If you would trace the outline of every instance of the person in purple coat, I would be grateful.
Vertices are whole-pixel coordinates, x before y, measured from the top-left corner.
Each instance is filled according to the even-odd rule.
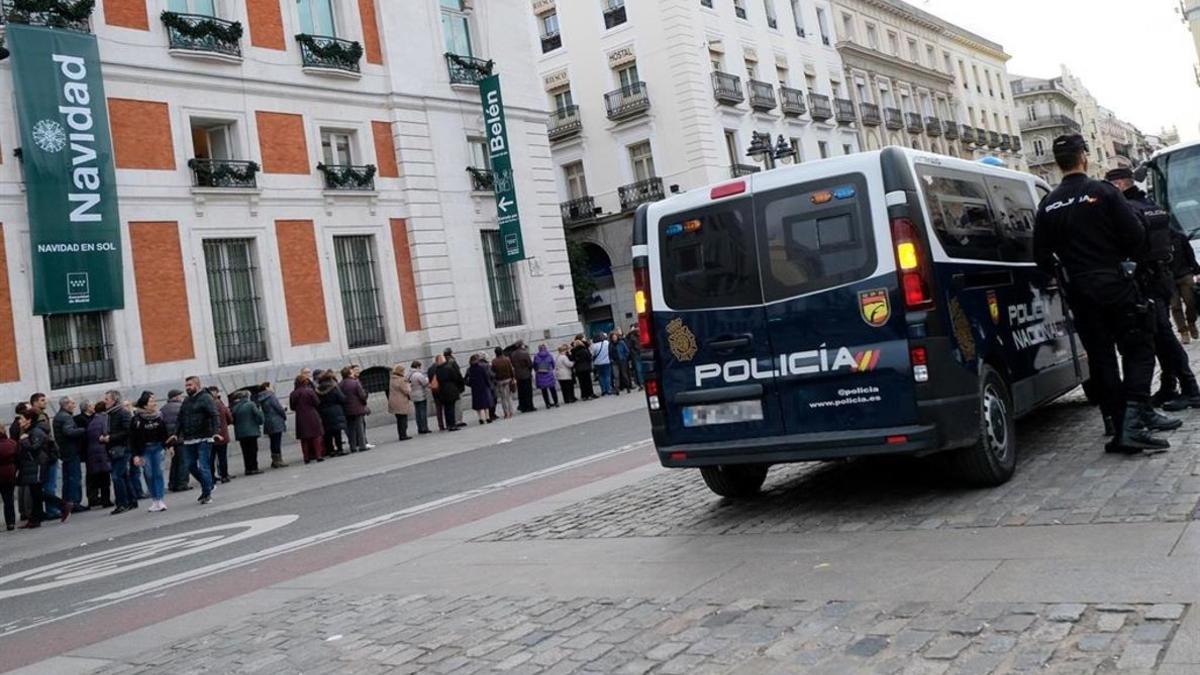
[[[107,433],[107,403],[102,401],[95,404],[93,417],[88,424],[86,434],[87,444],[86,461],[87,467],[88,507],[93,508],[112,508],[114,505],[111,494],[111,461],[105,444],[99,439]]]
[[[559,406],[557,387],[555,375],[555,359],[545,344],[541,344],[533,360],[533,367],[536,379],[536,385],[542,393],[544,404],[547,409]]]
[[[301,373],[294,381],[294,388],[289,398],[289,405],[295,416],[296,437],[300,442],[305,464],[315,461],[324,462],[323,437],[325,433],[319,410],[320,400],[308,376]]]
[[[364,452],[369,449],[366,433],[366,417],[370,412],[368,405],[368,394],[359,379],[357,367],[348,367],[341,369],[341,379],[339,386],[345,398],[343,405],[346,419],[346,433],[350,452]]]
[[[478,354],[470,356],[466,381],[471,390],[472,408],[477,413],[479,424],[491,423],[490,410],[495,404],[495,399],[492,393],[490,367]]]

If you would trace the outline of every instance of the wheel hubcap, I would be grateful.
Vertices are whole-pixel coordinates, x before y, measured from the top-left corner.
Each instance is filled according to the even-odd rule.
[[[996,459],[1001,462],[1007,461],[1010,450],[1006,407],[1003,399],[993,387],[988,386],[984,394],[983,409],[987,441],[989,449]]]

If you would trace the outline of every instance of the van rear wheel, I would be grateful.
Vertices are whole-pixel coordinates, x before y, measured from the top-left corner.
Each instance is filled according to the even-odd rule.
[[[759,494],[768,472],[769,465],[749,464],[751,465],[724,465],[705,467],[700,468],[703,479],[711,491],[720,496],[731,498],[748,498]]]
[[[1004,379],[994,368],[984,365],[980,377],[980,423],[979,438],[973,446],[952,453],[952,462],[955,472],[964,480],[972,485],[989,487],[1001,485],[1009,480],[1015,472],[1017,452],[1015,428],[1011,395]]]

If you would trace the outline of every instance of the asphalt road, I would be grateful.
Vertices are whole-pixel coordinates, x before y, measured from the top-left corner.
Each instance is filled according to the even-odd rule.
[[[179,523],[144,529],[68,552],[43,554],[6,564],[0,572],[0,653],[5,652],[5,643],[34,634],[30,629],[78,617],[162,585],[162,592],[171,594],[170,584],[241,563],[269,567],[278,563],[263,557],[273,553],[286,556],[297,543],[312,544],[314,548],[345,545],[334,537],[400,518],[421,519],[443,500],[465,501],[478,496],[483,488],[495,493],[508,489],[504,482],[649,439],[647,415],[639,410],[519,439],[508,444],[488,446],[333,485],[298,492],[288,497],[206,516],[197,509],[195,518]],[[651,445],[634,449],[646,462],[651,460]]]

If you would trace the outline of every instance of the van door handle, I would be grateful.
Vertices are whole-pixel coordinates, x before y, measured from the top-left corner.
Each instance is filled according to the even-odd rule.
[[[720,339],[708,343],[708,347],[716,351],[723,352],[731,351],[737,349],[749,347],[752,343],[750,334],[737,337]]]

